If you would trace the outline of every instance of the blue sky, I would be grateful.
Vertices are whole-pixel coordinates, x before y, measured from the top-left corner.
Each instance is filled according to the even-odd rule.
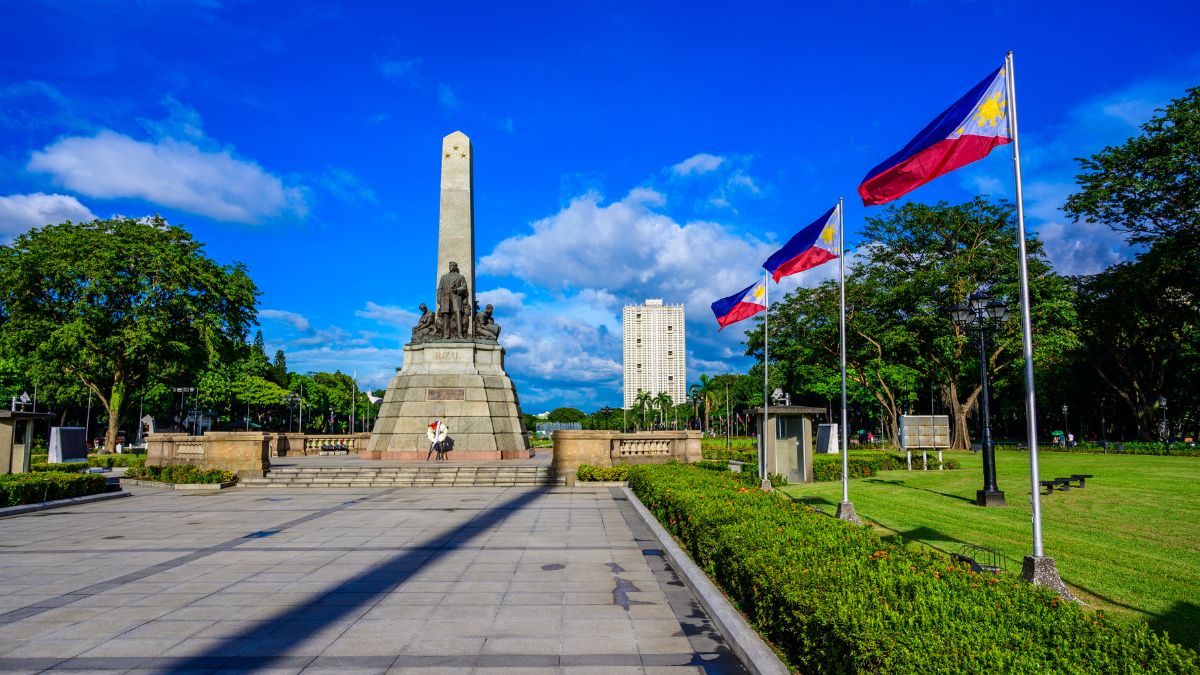
[[[509,365],[527,413],[554,407],[620,405],[620,307],[652,296],[687,305],[689,377],[747,368],[738,325],[718,334],[708,304],[755,281],[762,261],[782,241],[845,195],[849,245],[866,211],[854,195],[861,178],[1015,50],[1028,220],[1062,273],[1089,273],[1130,255],[1118,236],[1099,225],[1068,225],[1059,210],[1076,173],[1073,159],[1122,141],[1163,104],[1200,82],[1200,6],[1192,2],[985,3],[981,2],[750,3],[302,3],[99,1],[0,4],[0,239],[48,222],[158,213],[193,232],[219,262],[243,261],[262,291],[260,323],[270,348],[284,347],[293,370],[356,370],[365,386],[382,387],[398,365],[419,303],[434,300],[440,138],[458,129],[474,142],[477,273],[480,298],[495,304]],[[1004,150],[912,193],[911,199],[963,201],[980,192],[1009,197],[1012,187],[1010,154]],[[837,269],[831,265],[786,280],[783,289],[825,278]]]

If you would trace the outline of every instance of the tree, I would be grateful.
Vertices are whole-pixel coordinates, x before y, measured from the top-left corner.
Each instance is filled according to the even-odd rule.
[[[283,349],[278,349],[275,354],[270,373],[270,379],[274,382],[282,386],[286,386],[288,382],[288,373],[285,354]]]
[[[1063,210],[1076,221],[1083,220],[1106,224],[1127,234],[1132,243],[1150,243],[1163,239],[1182,237],[1193,242],[1200,234],[1200,86],[1187,90],[1182,98],[1173,101],[1142,127],[1143,134],[1129,139],[1120,146],[1107,148],[1089,158],[1077,159],[1083,171],[1076,177],[1081,191],[1068,197]]]
[[[1139,438],[1145,438],[1147,431],[1156,428],[1159,413],[1156,403],[1164,395],[1181,403],[1192,392],[1199,371],[1195,368],[1196,336],[1200,331],[1200,307],[1189,300],[1184,287],[1196,273],[1196,268],[1180,269],[1178,256],[1164,248],[1160,242],[1133,261],[1116,265],[1098,274],[1079,279],[1078,304],[1084,347],[1084,360],[1126,407],[1135,421]]]
[[[8,355],[21,361],[24,369],[45,380],[67,375],[95,394],[108,417],[105,447],[113,448],[131,395],[151,378],[183,377],[217,362],[241,345],[253,320],[258,292],[242,264],[220,265],[205,256],[202,245],[183,229],[156,217],[137,220],[117,218],[84,224],[64,223],[31,230],[0,250],[0,343]]]
[[[635,412],[642,418],[642,425],[638,428],[643,430],[646,426],[646,414],[653,404],[653,396],[650,392],[639,390],[635,398],[634,407]]]
[[[1018,293],[1015,220],[1011,205],[978,198],[962,205],[908,203],[891,207],[866,221],[860,259],[847,272],[847,378],[853,386],[848,393],[852,402],[882,410],[888,435],[897,438],[897,417],[914,398],[922,375],[935,381],[954,423],[953,448],[969,448],[970,437],[967,420],[979,403],[978,342],[951,322],[948,308],[963,301],[970,293],[985,288],[1015,309]],[[799,289],[772,306],[772,384],[780,371],[792,387],[825,396],[840,388],[837,286],[831,283],[814,289]],[[1077,343],[1071,283],[1052,273],[1037,239],[1028,240],[1036,366],[1045,367],[1068,358]],[[1007,378],[1021,378],[1020,322],[1013,320],[991,344],[987,356],[992,384],[1003,385]],[[748,335],[748,353],[762,358],[762,325]]]
[[[673,400],[669,393],[663,391],[654,397],[653,402],[659,413],[659,419],[660,423],[665,424],[671,412],[673,405]]]
[[[581,422],[588,415],[577,409],[569,407],[561,407],[553,410],[547,415],[547,421],[554,423],[566,423]]]

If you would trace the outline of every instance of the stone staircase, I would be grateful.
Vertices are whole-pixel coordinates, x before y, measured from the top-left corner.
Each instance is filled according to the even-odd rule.
[[[548,466],[488,466],[421,465],[415,466],[363,467],[358,466],[336,467],[274,467],[264,478],[245,478],[240,481],[240,486],[252,488],[319,488],[436,487],[564,486],[566,478],[556,475]]]

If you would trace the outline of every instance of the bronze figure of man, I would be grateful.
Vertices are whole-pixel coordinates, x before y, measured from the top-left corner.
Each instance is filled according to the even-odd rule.
[[[440,278],[436,293],[438,332],[443,338],[464,338],[463,308],[468,295],[468,291],[466,279],[458,270],[457,262],[449,262],[449,271]]]
[[[412,332],[412,342],[414,343],[426,341],[433,336],[435,328],[435,316],[433,312],[430,312],[425,304],[421,303],[418,308],[422,311],[418,322]]]

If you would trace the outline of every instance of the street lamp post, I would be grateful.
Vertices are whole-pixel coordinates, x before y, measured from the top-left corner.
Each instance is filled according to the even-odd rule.
[[[613,411],[612,407],[606,406],[599,410],[599,412],[605,420],[605,431],[611,426],[611,422],[610,422]]]
[[[991,298],[984,291],[978,291],[969,297],[967,303],[955,306],[951,311],[952,319],[957,326],[965,331],[978,333],[980,357],[981,411],[981,444],[983,456],[984,488],[977,491],[976,503],[980,506],[1006,506],[1004,493],[997,488],[994,448],[991,436],[990,425],[989,393],[987,377],[987,335],[999,331],[1010,314],[1007,305]]]
[[[300,397],[293,392],[289,392],[284,398],[284,402],[287,404],[289,412],[289,419],[288,430],[289,432],[293,431],[293,412],[295,404],[300,401]]]
[[[183,426],[187,411],[185,403],[186,399],[186,394],[196,392],[196,387],[173,387],[171,391],[181,394],[180,415],[180,422]],[[186,431],[186,426],[183,427]]]

